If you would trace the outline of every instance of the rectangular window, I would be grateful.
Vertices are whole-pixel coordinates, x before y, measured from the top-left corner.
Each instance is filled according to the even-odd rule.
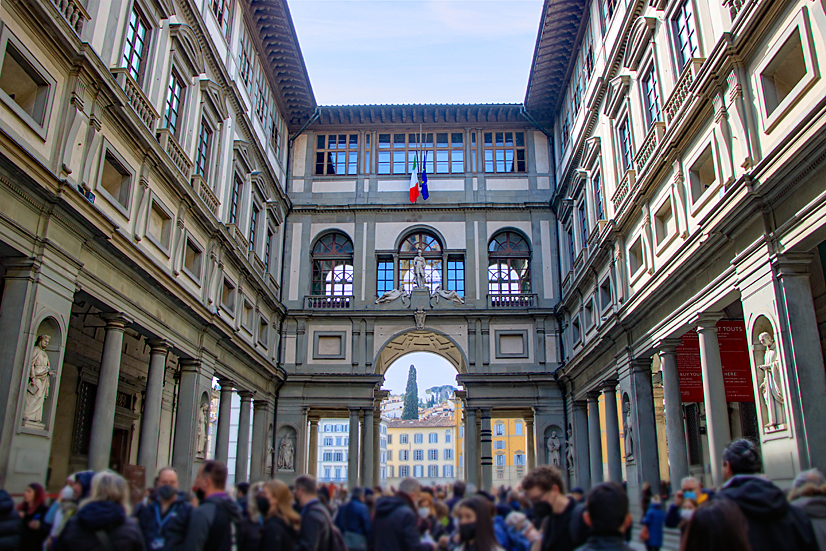
[[[408,444],[409,438],[410,437],[406,434],[401,434],[399,440],[400,440],[400,444]]]
[[[203,251],[199,245],[191,238],[188,237],[186,241],[186,246],[183,266],[185,271],[196,281],[200,281],[201,276]]]
[[[504,424],[495,424],[494,427],[494,435],[497,436],[504,436],[505,432],[505,429]]]
[[[515,454],[514,458],[514,462],[515,466],[525,466],[525,455],[523,454]]]
[[[224,309],[233,316],[235,312],[235,284],[225,277],[223,281],[221,304]]]
[[[446,460],[452,460],[453,458],[453,449],[449,448],[443,450],[443,459]]]
[[[623,174],[628,170],[632,168],[632,158],[633,156],[631,138],[631,133],[629,117],[627,115],[619,124],[617,128],[617,136],[621,170]]]
[[[416,133],[378,134],[378,174],[409,174],[413,169],[414,162],[417,158],[417,171],[421,172],[424,168],[427,173],[456,174],[464,172],[464,135],[460,133],[436,132],[434,141],[434,133]]]
[[[414,444],[419,444],[423,443],[423,435],[420,433],[416,433],[418,434],[414,434]]]
[[[585,207],[585,202],[583,201],[579,208],[580,228],[581,237],[582,241],[582,247],[586,247],[588,239],[588,232],[587,215]]]
[[[333,426],[328,424],[324,426],[324,432],[332,432],[333,430]]]
[[[651,67],[644,75],[642,82],[642,88],[644,103],[647,126],[649,128],[656,122],[661,120],[659,100],[659,93],[657,84],[655,68],[652,63]]]
[[[697,38],[696,25],[693,12],[692,0],[686,0],[679,8],[672,20],[672,24],[677,50],[677,58],[679,71],[682,72],[691,59],[697,56],[698,52],[698,42]]]
[[[341,473],[341,469],[342,468],[338,467],[334,469],[335,475],[335,480],[340,480],[342,477]]]
[[[464,259],[460,257],[448,257],[447,268],[447,291],[454,290],[459,296],[464,296],[465,271],[464,264]]]
[[[168,256],[172,229],[172,217],[154,196],[149,211],[149,218],[146,233]]]
[[[131,193],[131,174],[111,151],[107,150],[102,161],[102,167],[100,177],[100,186],[105,190],[109,197],[126,210],[129,209]]]
[[[393,264],[392,259],[379,259],[377,266],[377,296],[379,297],[394,288]]]
[[[237,224],[238,220],[238,213],[241,190],[243,183],[238,175],[236,173],[233,185],[230,204],[230,209],[229,224]]]
[[[324,437],[323,440],[323,445],[326,446],[332,446],[333,444],[333,438],[331,437]]]
[[[392,434],[388,434],[387,439],[387,443],[390,445],[392,445],[393,441]]]
[[[420,478],[424,477],[424,466],[420,465],[415,465],[413,469],[413,477]]]
[[[448,429],[445,433],[445,443],[451,443],[451,431],[449,430]]]
[[[601,176],[599,171],[595,171],[592,178],[595,208],[597,216],[597,220],[604,220],[605,218],[602,194],[601,181]]]
[[[248,90],[250,85],[254,58],[254,51],[251,37],[244,24],[241,24],[239,56],[239,74],[241,78]]]
[[[414,450],[414,461],[423,461],[424,455],[424,451],[422,450]]]
[[[477,172],[477,147],[476,132],[471,132],[471,165],[469,169],[470,172]]]
[[[484,148],[485,172],[492,173],[526,172],[526,160],[524,132],[484,132]]]
[[[409,460],[409,451],[407,450],[400,450],[399,453],[399,460],[401,461],[405,461]]]
[[[495,466],[500,467],[504,467],[505,465],[505,456],[500,454],[495,456]]]
[[[616,0],[603,0],[602,3],[603,20],[604,20],[606,27],[613,17],[616,7]]]
[[[575,251],[574,238],[572,228],[569,227],[566,231],[566,237],[568,242],[569,262],[569,269],[573,271],[573,267],[575,260]]]
[[[364,138],[364,174],[371,174],[371,132],[366,132]]]
[[[516,423],[515,424],[515,435],[522,435],[523,433],[523,427],[522,423],[518,422]]]
[[[438,443],[438,433],[429,433],[429,443]]]
[[[230,0],[210,0],[210,5],[212,13],[214,14],[221,30],[224,36],[228,39],[229,37],[230,26],[229,24],[231,12],[231,5]]]
[[[389,450],[385,453],[387,454],[386,457],[387,461],[392,461],[393,459],[393,451],[391,450]]]
[[[257,204],[253,203],[250,219],[249,240],[249,250],[254,252],[256,249],[256,237],[258,217],[260,210]]]
[[[431,465],[429,466],[428,467],[428,476],[434,478],[439,476],[438,471],[438,465]]]
[[[439,460],[438,459],[438,450],[434,449],[430,449],[432,450],[428,450],[428,460],[433,461]]]
[[[272,227],[268,226],[265,247],[265,252],[264,259],[265,269],[269,272],[272,268],[270,264],[272,249],[273,251],[274,245],[273,241],[274,239],[274,232]]]
[[[335,452],[334,453],[334,461],[339,462],[343,461],[343,452],[341,451],[337,451]]]
[[[266,76],[266,72],[263,65],[257,63],[256,80],[256,84],[254,94],[255,110],[258,118],[262,125],[265,125],[268,117],[270,104],[272,103],[270,91]]]
[[[144,68],[144,60],[146,52],[146,46],[148,35],[148,25],[145,19],[139,11],[137,6],[133,6],[126,31],[123,59],[123,63],[131,77],[140,84]]]
[[[451,465],[444,465],[443,468],[443,476],[447,478],[452,478],[453,476],[453,466]]]
[[[340,134],[336,135],[317,135],[315,175],[354,175],[358,173],[358,134]]]
[[[209,158],[212,136],[212,131],[207,122],[206,119],[202,118],[201,127],[198,140],[196,155],[195,172],[206,180],[208,176],[207,172],[208,168]]]
[[[399,477],[408,477],[409,475],[409,466],[405,465],[403,465],[399,467]]]
[[[331,468],[329,467],[325,467],[324,470],[324,478],[328,480],[330,479],[331,475]]]
[[[175,70],[170,75],[170,81],[167,94],[166,105],[164,115],[164,126],[169,129],[171,133],[177,136],[179,129],[179,118],[184,91],[183,81]]]
[[[323,461],[332,461],[332,452],[324,452],[323,455]]]
[[[494,449],[499,450],[504,450],[505,448],[505,441],[503,440],[493,441],[494,445]]]

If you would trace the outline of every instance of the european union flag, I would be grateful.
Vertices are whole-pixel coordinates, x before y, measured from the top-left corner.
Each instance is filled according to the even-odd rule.
[[[426,151],[424,161],[422,165],[422,175],[421,194],[423,199],[426,200],[428,199],[429,195],[427,184],[426,163]]]

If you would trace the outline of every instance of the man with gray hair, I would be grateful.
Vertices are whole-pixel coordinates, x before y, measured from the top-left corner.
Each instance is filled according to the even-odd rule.
[[[811,469],[799,473],[795,479],[789,495],[790,504],[801,509],[810,520],[820,549],[826,551],[826,477],[817,469]]]
[[[385,551],[432,551],[436,550],[436,544],[422,542],[419,535],[418,526],[417,504],[421,488],[420,484],[415,478],[407,477],[402,480],[395,495],[379,499],[376,504],[371,545],[371,549]]]

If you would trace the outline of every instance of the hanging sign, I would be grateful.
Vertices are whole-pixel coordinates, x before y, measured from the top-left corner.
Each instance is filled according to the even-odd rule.
[[[717,323],[717,332],[727,402],[754,402],[752,375],[744,322],[735,320],[724,320]],[[683,335],[681,344],[677,349],[677,362],[682,402],[704,402],[699,344],[699,338],[695,329]]]

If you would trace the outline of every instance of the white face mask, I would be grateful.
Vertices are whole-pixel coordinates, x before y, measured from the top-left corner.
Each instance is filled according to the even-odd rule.
[[[694,513],[694,509],[681,509],[680,511],[680,515],[682,519],[686,521],[690,521]]]
[[[74,499],[74,488],[68,484],[60,491],[60,496],[62,500],[70,500]]]
[[[426,507],[421,507],[418,509],[418,513],[421,518],[424,519],[428,518],[428,517],[430,513],[430,509]]]

